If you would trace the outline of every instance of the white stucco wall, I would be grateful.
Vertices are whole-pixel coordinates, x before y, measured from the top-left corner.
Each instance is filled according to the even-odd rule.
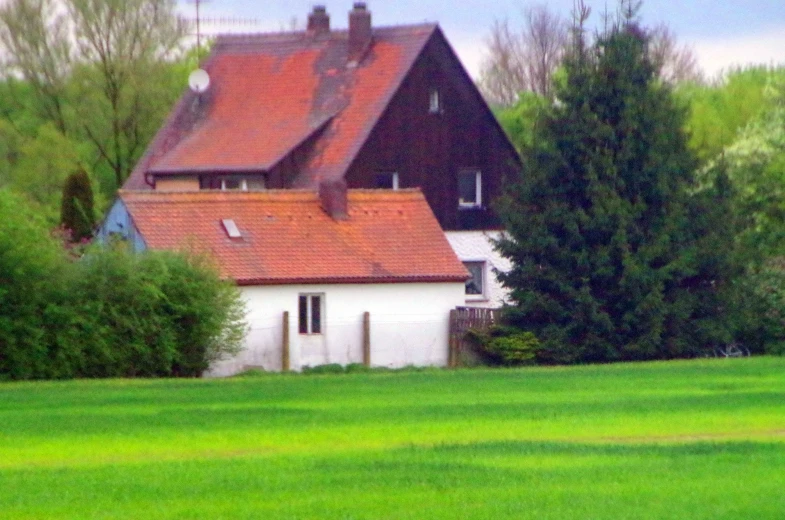
[[[289,311],[290,351],[290,368],[294,370],[331,363],[345,364],[362,362],[362,334],[363,312],[370,312],[371,365],[395,368],[406,366],[446,365],[448,352],[449,311],[464,304],[464,283],[429,283],[425,284],[375,284],[258,286],[241,288],[248,310],[247,320],[250,327],[244,350],[234,358],[215,362],[207,376],[228,376],[250,368],[262,368],[268,371],[281,371],[282,345],[282,316],[284,311]],[[298,298],[300,294],[318,294],[324,294],[323,333],[315,335],[300,335],[298,329]]]
[[[510,262],[493,249],[491,239],[497,239],[501,232],[497,231],[449,231],[444,233],[458,258],[463,262],[472,261],[480,261],[485,262],[485,283],[483,295],[465,295],[464,305],[474,307],[496,308],[500,307],[506,302],[508,291],[502,287],[494,274],[493,268],[503,272],[508,271],[511,266]]]

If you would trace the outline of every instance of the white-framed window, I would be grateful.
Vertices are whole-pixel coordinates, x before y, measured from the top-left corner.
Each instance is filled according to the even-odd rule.
[[[468,208],[477,207],[481,207],[482,203],[482,176],[479,170],[468,169],[459,171],[458,187],[459,195],[459,207]]]
[[[434,114],[441,113],[442,109],[441,102],[441,97],[440,93],[438,89],[431,89],[429,96],[429,113]]]
[[[375,183],[374,187],[377,189],[388,189],[399,190],[399,174],[396,172],[381,172],[376,174],[375,179]]]
[[[464,261],[463,263],[470,274],[470,278],[465,281],[465,293],[468,299],[485,299],[486,293],[486,261]]]
[[[265,184],[264,177],[260,176],[247,177],[237,176],[222,177],[220,185],[221,190],[256,191],[265,189]]]
[[[221,190],[234,190],[247,191],[247,183],[246,179],[240,178],[221,178]]]
[[[323,330],[324,302],[325,298],[323,293],[317,294],[299,294],[298,311],[299,334],[321,334]]]

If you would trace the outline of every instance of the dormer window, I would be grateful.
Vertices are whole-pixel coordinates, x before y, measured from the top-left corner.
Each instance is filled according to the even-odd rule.
[[[478,170],[468,169],[459,171],[458,187],[459,195],[459,208],[477,208],[482,206],[482,191],[481,172]]]
[[[429,113],[434,114],[441,113],[442,109],[441,104],[441,98],[440,93],[438,89],[433,89],[430,91],[429,102]]]
[[[264,177],[259,175],[245,176],[232,175],[221,177],[216,187],[225,191],[257,191],[265,189]]]
[[[245,179],[237,178],[222,178],[221,181],[221,190],[236,190],[247,191],[247,183]]]

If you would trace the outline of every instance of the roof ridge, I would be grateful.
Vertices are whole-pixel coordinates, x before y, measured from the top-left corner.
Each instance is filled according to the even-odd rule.
[[[285,37],[298,38],[313,36],[307,30],[299,30],[297,31],[279,31],[257,32],[220,33],[215,36],[215,44],[222,43],[222,40],[243,40],[283,38]],[[372,26],[372,31],[382,31],[387,32],[393,30],[412,30],[428,28],[434,28],[438,26],[438,22],[432,22],[427,21],[423,22],[409,24],[379,25]],[[341,28],[335,29],[331,28],[328,34],[348,34],[348,28]]]

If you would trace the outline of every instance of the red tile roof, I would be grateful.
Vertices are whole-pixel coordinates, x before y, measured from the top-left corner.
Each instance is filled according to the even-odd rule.
[[[349,190],[348,195],[348,220],[334,220],[322,209],[319,195],[314,191],[283,190],[260,192],[224,192],[216,191],[182,192],[130,191],[120,191],[120,197],[149,248],[169,250],[192,248],[205,252],[213,257],[225,276],[234,279],[239,285],[338,283],[461,282],[467,278],[467,272],[452,250],[421,192],[417,190]],[[231,239],[222,225],[222,219],[233,219],[243,237]]]
[[[217,37],[211,56],[204,65],[211,78],[210,89],[199,98],[189,91],[185,94],[126,183],[125,189],[150,189],[144,175],[203,172],[268,171],[309,138],[318,134],[318,141],[308,163],[295,181],[295,187],[316,187],[321,180],[341,178],[366,140],[427,42],[439,28],[433,24],[374,28],[372,45],[358,64],[348,63],[348,31],[334,31],[319,35],[305,32]]]

